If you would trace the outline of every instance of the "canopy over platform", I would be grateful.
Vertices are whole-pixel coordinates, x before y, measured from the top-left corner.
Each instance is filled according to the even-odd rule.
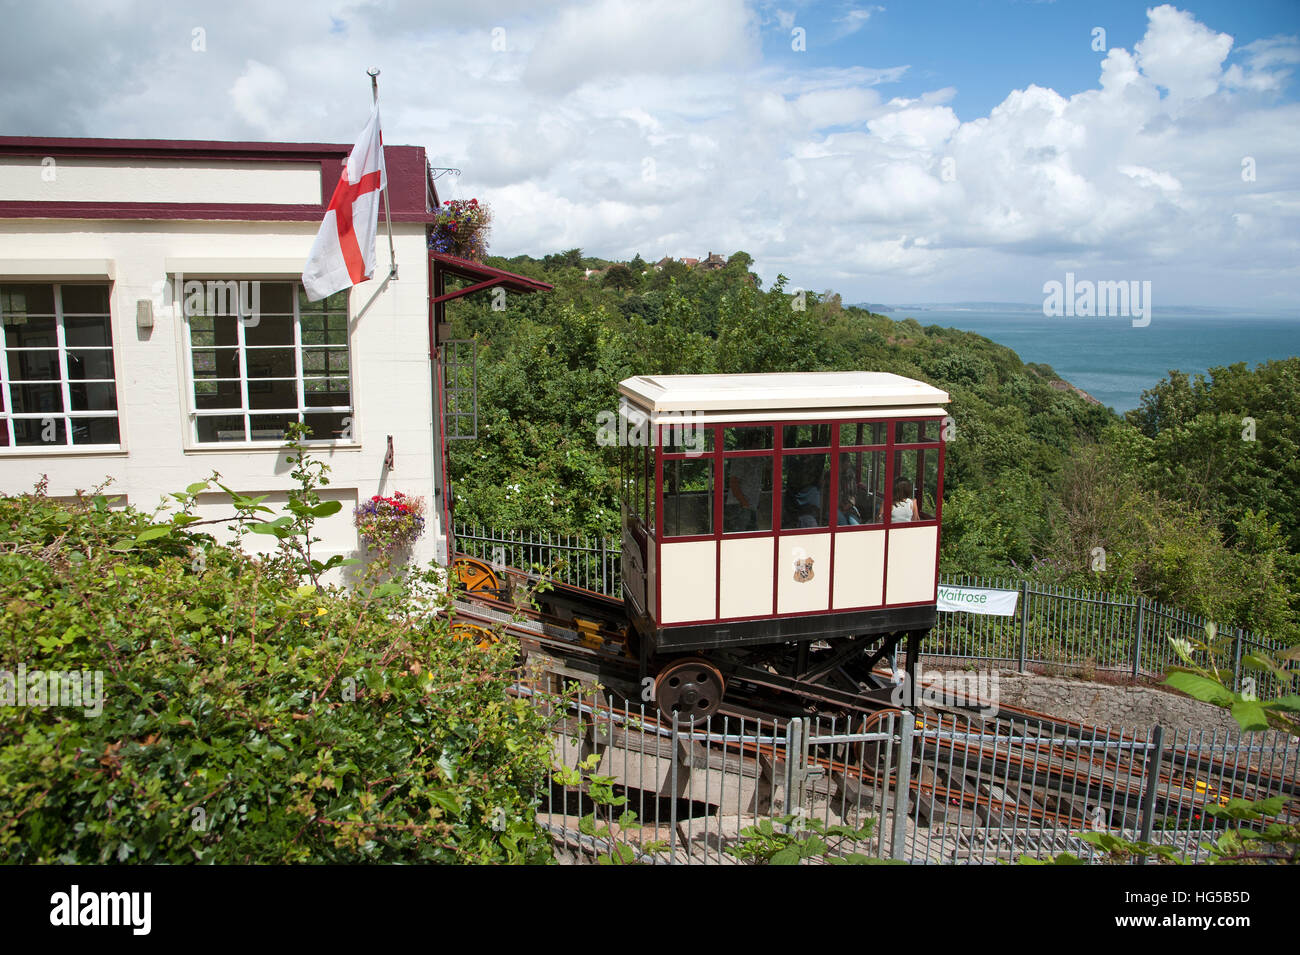
[[[542,291],[552,291],[554,286],[545,282],[444,253],[429,251],[429,275],[431,296],[429,301],[430,357],[433,358],[437,344],[446,338],[445,305],[448,301],[490,288],[500,287],[517,294],[526,294]],[[447,293],[446,281],[448,277],[463,279],[473,283]]]

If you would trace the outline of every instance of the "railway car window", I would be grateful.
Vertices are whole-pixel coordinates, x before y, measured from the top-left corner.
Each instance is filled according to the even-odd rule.
[[[769,450],[773,448],[774,429],[769,426],[743,426],[724,428],[724,452],[754,450]]]
[[[870,525],[882,523],[881,505],[884,500],[885,472],[885,451],[843,451],[839,457],[839,482],[836,509],[836,526]]]
[[[828,454],[788,454],[783,456],[782,512],[781,529],[815,528],[828,526],[828,513],[830,500]]]
[[[818,448],[829,447],[831,443],[831,424],[812,424],[804,425],[784,426],[783,431],[783,445],[786,450],[794,448]]]
[[[638,443],[633,449],[632,460],[631,458],[633,472],[631,484],[632,496],[632,513],[639,518],[644,516],[646,485],[645,476],[646,450],[644,445]]]
[[[839,443],[841,447],[885,445],[886,441],[886,424],[882,422],[874,422],[862,423],[844,423],[839,426]]]
[[[656,504],[655,497],[655,457],[656,451],[654,447],[647,447],[646,452],[646,488],[644,516],[650,534],[654,535]]]
[[[939,440],[938,423],[933,421],[900,421],[895,424],[895,444],[933,442]]]
[[[921,520],[934,520],[936,516],[936,494],[938,482],[938,462],[939,448],[916,449],[895,451],[895,483],[906,482],[909,486],[909,496],[915,499]],[[891,523],[901,523],[903,511],[894,512],[891,507]],[[897,492],[890,497],[899,496]]]
[[[772,486],[773,458],[769,455],[728,457],[724,458],[724,471],[723,492],[724,496],[723,533],[741,533],[772,530]]]
[[[713,426],[703,424],[690,417],[684,417],[675,421],[661,425],[661,436],[664,453],[677,453],[698,454],[710,452],[714,449]]]
[[[708,458],[664,459],[663,528],[665,537],[706,535],[713,533],[713,461]]]

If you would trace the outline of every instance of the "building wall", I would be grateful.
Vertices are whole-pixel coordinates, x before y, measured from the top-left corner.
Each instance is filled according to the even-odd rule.
[[[292,483],[283,451],[275,446],[229,448],[193,447],[180,309],[162,306],[163,282],[179,270],[188,278],[298,279],[320,222],[0,219],[0,281],[108,278],[111,282],[111,307],[122,451],[0,449],[0,492],[28,492],[42,474],[48,475],[50,495],[69,495],[113,478],[112,489],[143,510],[151,510],[164,496],[218,471],[226,485],[243,493],[272,494],[281,502]],[[428,518],[425,535],[411,554],[417,561],[432,561],[442,537],[434,491],[435,428],[427,322],[427,262],[422,223],[393,223],[399,279],[384,285],[389,253],[382,225],[375,278],[352,289],[349,300],[354,440],[314,451],[332,467],[330,491],[345,502],[342,512],[318,523],[322,555],[361,556],[351,506],[371,495],[399,491],[424,496]],[[154,301],[155,325],[149,330],[136,328],[137,301]],[[226,511],[214,498],[205,498],[199,510],[216,518]],[[390,473],[383,464],[389,435],[393,438],[396,465]],[[15,191],[3,181],[15,167],[0,168],[0,192]]]

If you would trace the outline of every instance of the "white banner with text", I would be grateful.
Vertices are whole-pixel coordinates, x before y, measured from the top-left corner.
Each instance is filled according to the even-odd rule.
[[[955,612],[962,611],[988,615],[1011,616],[1015,614],[1019,591],[973,588],[938,586],[937,610]]]

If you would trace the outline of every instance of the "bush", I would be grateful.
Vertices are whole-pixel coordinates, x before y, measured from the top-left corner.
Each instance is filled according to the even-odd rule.
[[[101,493],[69,506],[51,500],[39,488],[34,495],[0,499],[0,668],[11,674],[0,690],[13,696],[20,667],[30,686],[40,671],[98,671],[102,676],[102,712],[84,706],[5,705],[0,726],[0,855],[15,863],[536,862],[550,860],[549,842],[534,824],[535,795],[546,784],[551,752],[543,719],[531,705],[508,694],[514,650],[507,639],[483,649],[447,634],[445,580],[440,571],[369,573],[355,592],[314,586],[283,559],[257,560],[181,523],[156,524],[130,508],[115,510]]]

